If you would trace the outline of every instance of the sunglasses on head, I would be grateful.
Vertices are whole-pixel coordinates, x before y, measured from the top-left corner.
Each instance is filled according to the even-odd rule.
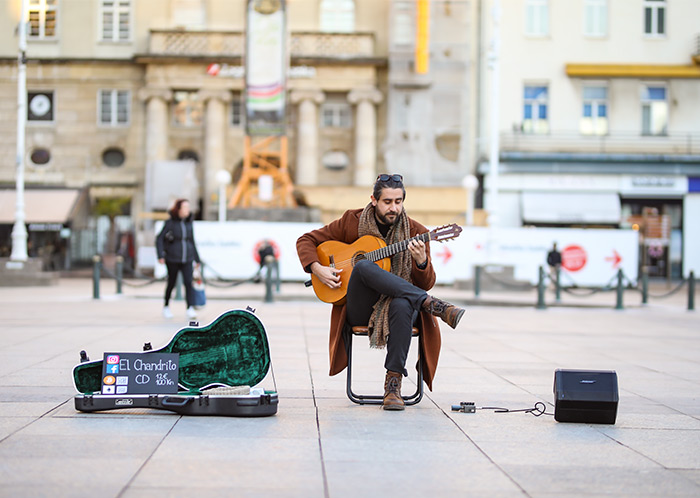
[[[396,174],[391,175],[385,174],[381,174],[377,177],[377,181],[386,182],[390,180],[392,180],[396,182],[402,182],[403,178],[402,175]]]

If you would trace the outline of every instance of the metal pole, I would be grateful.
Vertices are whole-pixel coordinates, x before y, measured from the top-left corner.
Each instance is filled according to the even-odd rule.
[[[94,255],[93,258],[93,299],[100,299],[100,281],[101,263],[101,259],[100,255]]]
[[[688,286],[688,311],[693,311],[695,308],[694,301],[695,303],[695,282],[694,271],[691,270],[689,274]]]
[[[16,158],[16,203],[15,222],[12,233],[12,250],[10,258],[13,261],[24,262],[28,260],[27,247],[27,232],[25,224],[24,178],[25,133],[27,110],[26,71],[26,25],[27,0],[21,0],[21,7],[19,29],[19,44],[17,88],[17,123]]]
[[[124,259],[121,255],[117,255],[116,258],[115,270],[116,280],[116,294],[122,294],[122,289],[123,267],[123,263]]]
[[[642,304],[647,304],[648,302],[648,269],[645,265],[642,269]]]
[[[546,309],[545,300],[544,298],[545,294],[545,271],[543,266],[540,266],[539,269],[538,290],[537,295],[537,302],[536,309]]]
[[[624,309],[623,302],[623,295],[624,291],[623,286],[623,274],[622,269],[619,269],[617,276],[617,294],[616,305],[615,309],[620,310]]]
[[[475,270],[474,279],[474,288],[475,298],[478,298],[480,294],[480,288],[481,276],[482,266],[480,265],[476,265],[474,269]]]
[[[561,293],[560,278],[561,270],[559,266],[556,266],[555,271],[555,278],[556,276],[555,285],[555,296],[556,302],[561,302]]]
[[[265,259],[266,276],[265,281],[265,296],[264,300],[266,303],[270,303],[274,301],[273,297],[272,286],[272,267],[273,265],[271,257],[267,256]]]
[[[500,97],[499,93],[500,83],[500,19],[501,13],[499,0],[493,0],[493,8],[492,12],[493,22],[493,28],[490,54],[488,58],[490,67],[492,71],[491,88],[490,139],[489,170],[488,177],[489,181],[488,200],[487,208],[489,217],[489,226],[499,226],[498,212],[499,168],[499,105]]]

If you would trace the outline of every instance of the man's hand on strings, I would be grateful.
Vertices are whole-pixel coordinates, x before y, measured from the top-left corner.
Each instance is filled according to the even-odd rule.
[[[408,245],[408,249],[417,265],[421,265],[425,262],[427,258],[426,247],[425,243],[416,239],[412,239]]]
[[[324,266],[317,262],[313,262],[310,268],[313,274],[325,285],[332,289],[341,288],[341,283],[340,274],[343,270],[341,269]]]

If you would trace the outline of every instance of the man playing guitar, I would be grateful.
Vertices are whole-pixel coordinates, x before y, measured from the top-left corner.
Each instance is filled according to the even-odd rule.
[[[341,288],[341,272],[351,272],[347,287],[346,299],[333,303],[329,346],[330,362],[330,375],[335,375],[347,367],[347,353],[343,337],[344,326],[369,325],[371,347],[387,348],[385,365],[386,372],[383,408],[389,410],[403,410],[405,406],[400,392],[402,376],[408,375],[405,366],[410,345],[412,328],[415,324],[421,331],[421,340],[424,380],[431,391],[438,360],[441,342],[438,325],[433,316],[438,316],[451,327],[455,329],[465,310],[426,294],[435,284],[435,273],[431,262],[429,245],[413,237],[429,232],[424,226],[408,217],[404,209],[405,191],[402,176],[381,174],[376,180],[370,202],[365,208],[346,211],[341,218],[321,228],[302,235],[297,242],[297,251],[302,266],[322,285],[332,289]],[[353,263],[352,267],[339,261],[327,266],[320,264],[317,248],[324,242],[335,241],[350,244],[367,235],[378,237],[388,244],[396,244],[410,239],[405,250],[391,256],[391,271],[386,271],[372,261],[360,260]]]

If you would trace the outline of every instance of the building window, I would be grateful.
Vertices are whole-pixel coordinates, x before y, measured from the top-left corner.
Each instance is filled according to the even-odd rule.
[[[603,37],[607,35],[607,26],[608,22],[607,17],[607,0],[585,0],[584,9],[584,35],[590,37]]]
[[[126,90],[99,90],[99,109],[98,114],[99,124],[107,126],[120,126],[129,124],[130,106],[130,91]]]
[[[644,0],[644,31],[646,35],[655,36],[661,36],[665,35],[665,20],[666,0]]]
[[[321,107],[321,127],[332,127],[347,128],[351,126],[351,108],[347,100],[339,96],[330,96],[324,102]]]
[[[545,134],[549,132],[548,121],[548,86],[525,86],[524,91],[524,98],[523,117],[522,131],[526,133]]]
[[[644,86],[642,94],[642,135],[667,135],[668,113],[667,90],[665,86],[657,85],[652,86]]]
[[[545,36],[549,34],[549,27],[548,0],[526,0],[525,10],[525,34],[529,36]]]
[[[122,149],[115,147],[110,147],[103,152],[102,157],[103,164],[109,167],[119,167],[123,165],[125,161],[125,155]]]
[[[401,3],[395,2],[393,5],[394,9],[392,15],[392,19],[391,23],[392,29],[392,42],[394,46],[405,46],[412,47],[415,41],[415,18],[416,14],[413,3]]]
[[[56,37],[58,0],[29,0],[28,15],[29,28],[27,34],[30,39],[50,39]]]
[[[101,5],[101,40],[114,42],[131,40],[131,0],[102,0]]]
[[[31,153],[30,158],[31,162],[35,165],[45,165],[49,163],[51,159],[51,155],[49,150],[44,148],[35,148]]]
[[[235,127],[239,127],[243,126],[243,105],[242,96],[240,92],[233,92],[233,98],[231,104],[231,125]]]
[[[323,32],[341,32],[345,33],[354,31],[355,27],[355,9],[354,0],[322,0],[320,7],[320,30]]]
[[[585,86],[583,89],[583,110],[580,125],[580,133],[586,135],[606,135],[608,131],[608,90],[606,86]]]
[[[203,105],[199,98],[197,91],[185,90],[176,90],[173,92],[174,102],[174,123],[179,126],[201,126],[203,114]]]
[[[27,120],[34,122],[52,122],[54,119],[54,107],[53,103],[54,97],[53,91],[31,91],[27,93],[27,100],[28,104],[27,109]]]

